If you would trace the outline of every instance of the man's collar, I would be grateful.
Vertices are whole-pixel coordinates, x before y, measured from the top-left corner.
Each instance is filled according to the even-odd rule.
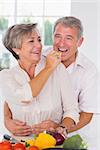
[[[80,52],[78,51],[76,58],[75,65],[75,66],[79,66],[83,68],[85,68],[84,57],[84,55]]]

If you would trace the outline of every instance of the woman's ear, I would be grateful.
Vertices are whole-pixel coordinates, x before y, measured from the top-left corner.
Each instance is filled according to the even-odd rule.
[[[79,48],[82,44],[84,39],[85,38],[81,37],[80,38],[78,41],[77,45]]]
[[[13,50],[18,56],[19,54],[19,49],[15,48],[13,48]]]

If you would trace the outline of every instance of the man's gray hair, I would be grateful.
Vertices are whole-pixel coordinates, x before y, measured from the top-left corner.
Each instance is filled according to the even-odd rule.
[[[80,38],[83,34],[83,27],[81,21],[79,19],[72,16],[66,16],[68,17],[63,17],[58,19],[55,23],[54,27],[54,31],[55,33],[56,26],[59,24],[61,24],[65,26],[65,27],[76,28],[78,31],[78,38]]]

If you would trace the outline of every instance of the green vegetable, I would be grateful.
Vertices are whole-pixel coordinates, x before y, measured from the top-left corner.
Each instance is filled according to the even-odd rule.
[[[63,148],[70,148],[74,149],[87,148],[86,144],[83,140],[79,134],[75,135],[73,135],[73,136],[66,139],[63,144]],[[84,144],[83,145],[83,143],[84,143]]]

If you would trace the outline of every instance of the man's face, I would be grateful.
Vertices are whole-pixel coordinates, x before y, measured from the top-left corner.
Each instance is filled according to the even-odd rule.
[[[78,32],[76,28],[73,28],[67,27],[64,25],[60,23],[56,26],[54,34],[54,42],[53,46],[54,50],[59,51],[61,51],[62,52],[61,59],[64,64],[67,60],[67,62],[73,60],[71,61],[75,61],[75,56],[78,48],[81,44],[83,40],[82,36],[79,40],[77,36]]]

